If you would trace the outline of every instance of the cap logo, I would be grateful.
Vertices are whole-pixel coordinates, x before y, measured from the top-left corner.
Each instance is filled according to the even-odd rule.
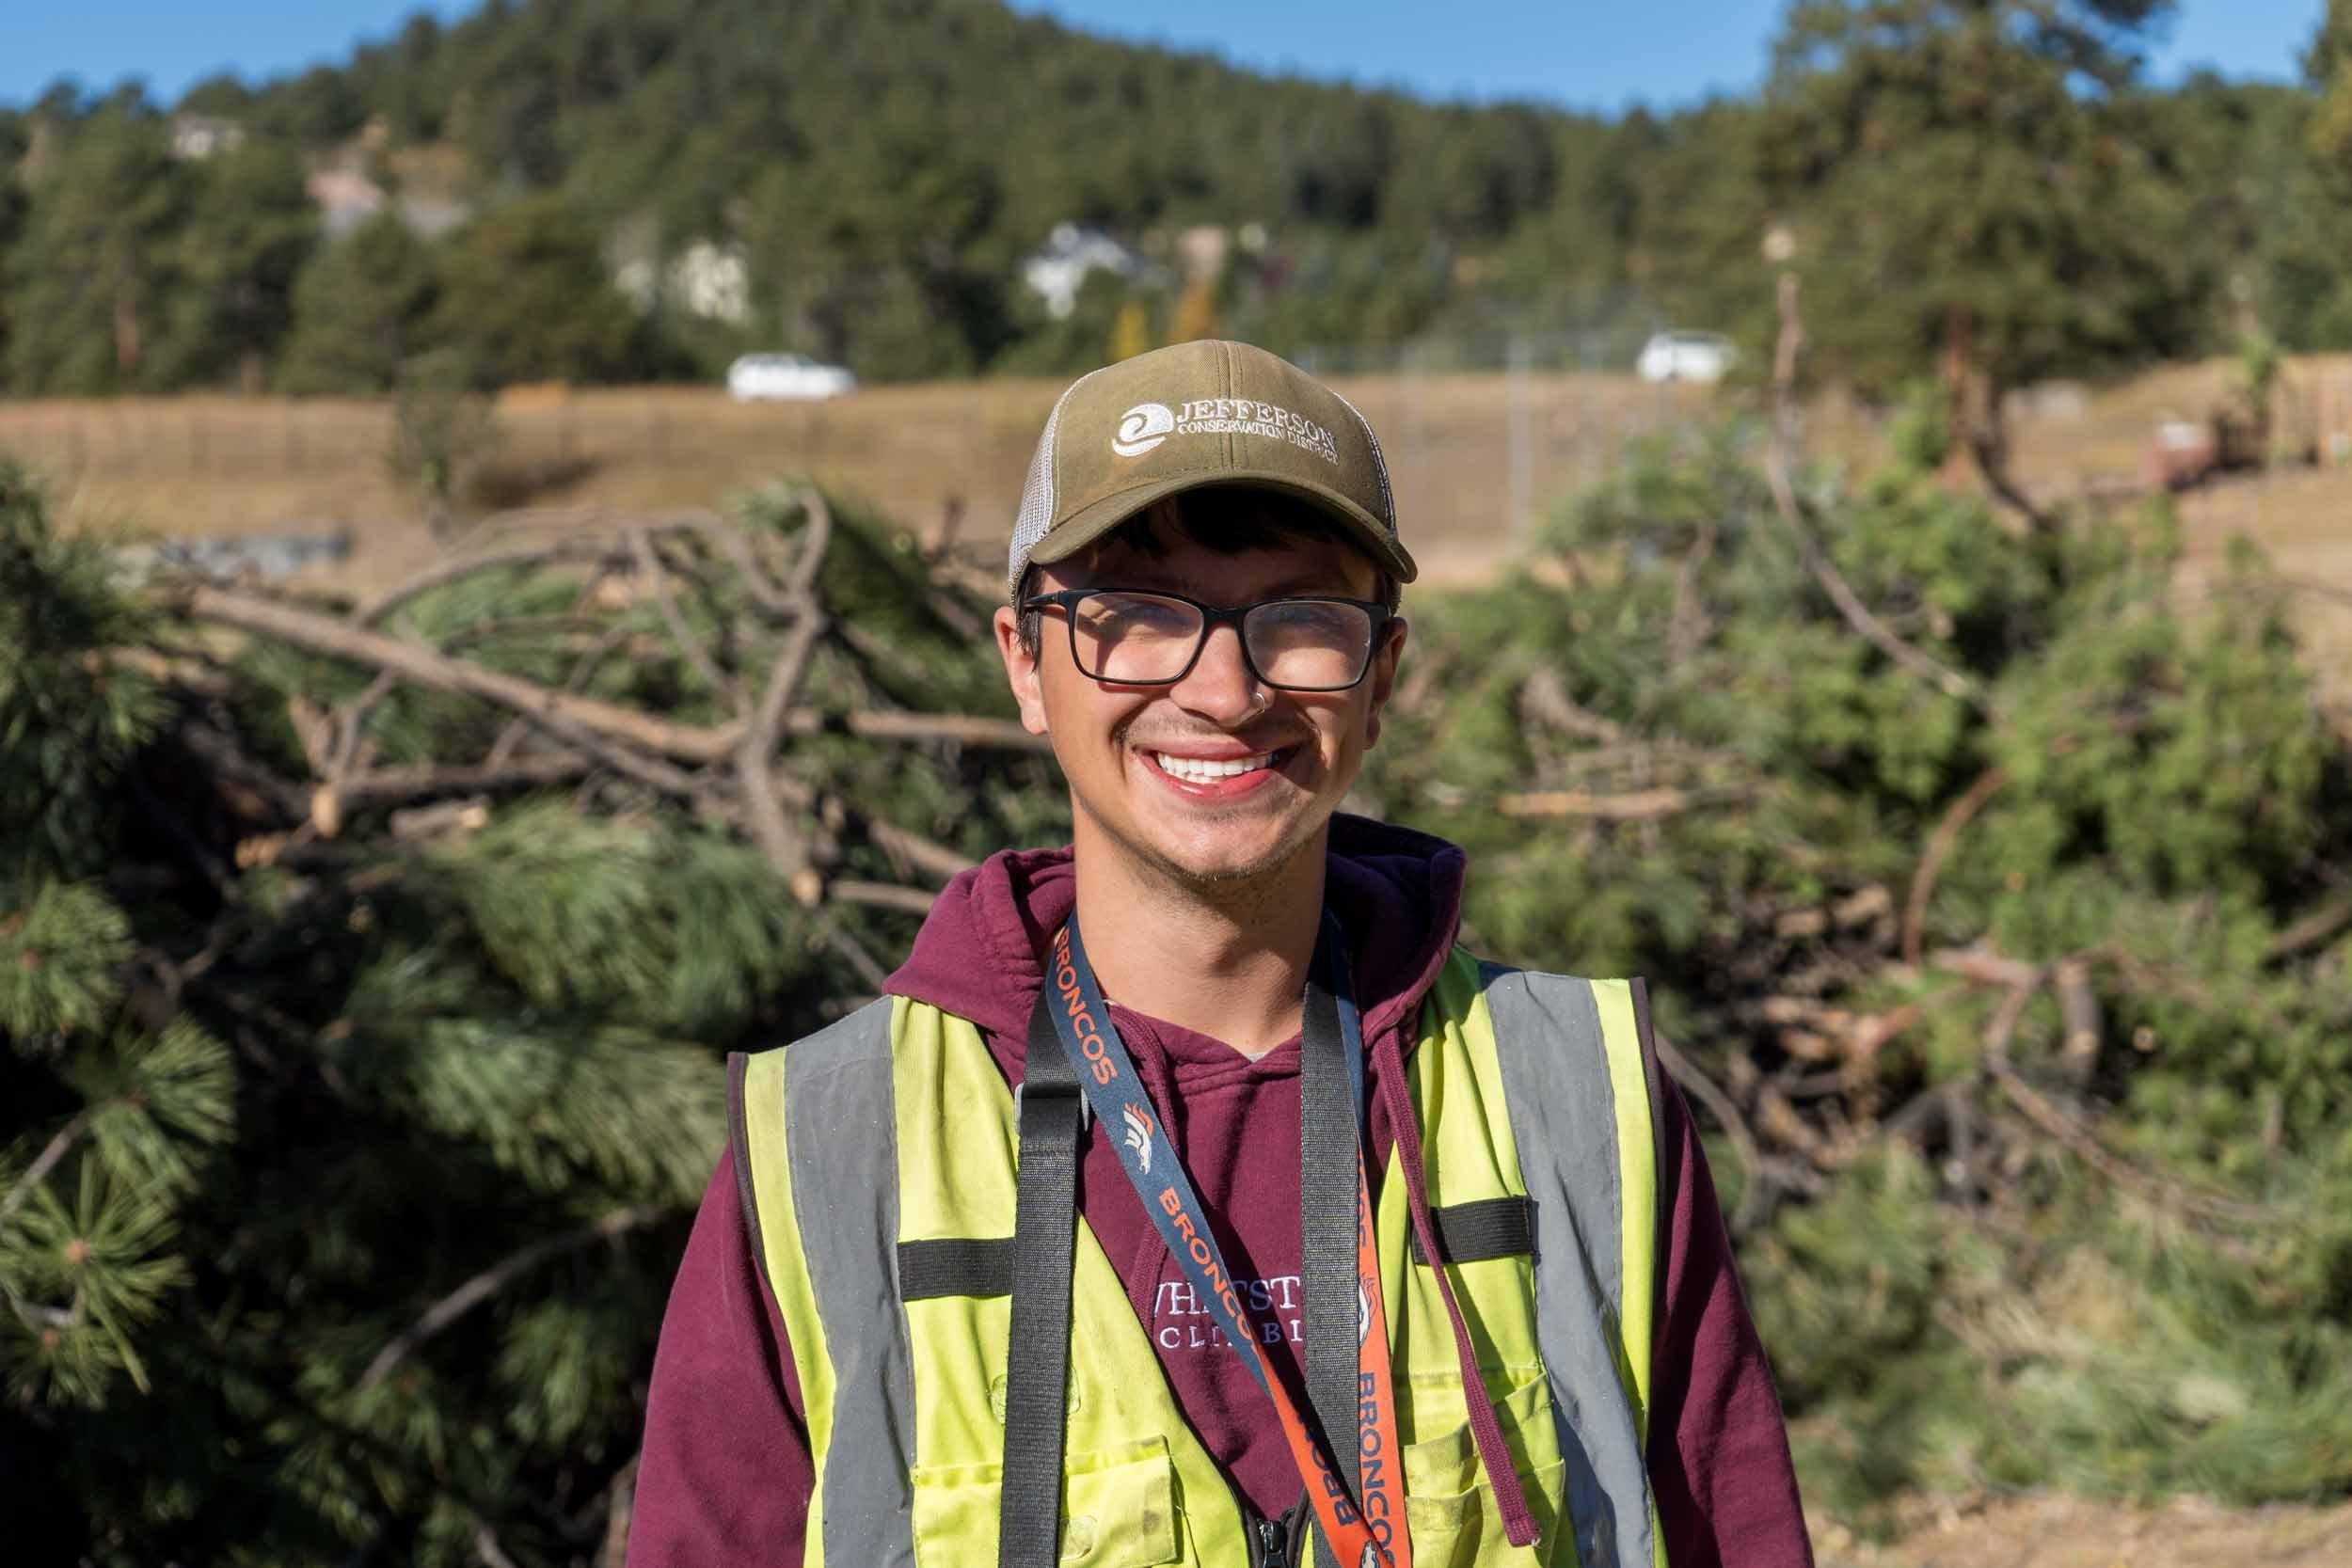
[[[1174,415],[1166,405],[1156,403],[1145,403],[1129,409],[1121,418],[1118,431],[1111,442],[1114,452],[1122,457],[1139,456],[1160,446],[1178,424]]]
[[[1120,457],[1137,457],[1161,446],[1171,436],[1238,434],[1282,441],[1318,455],[1336,467],[1340,461],[1333,436],[1327,428],[1279,404],[1227,397],[1187,401],[1174,411],[1160,403],[1143,403],[1126,411],[1111,442],[1112,450]]]

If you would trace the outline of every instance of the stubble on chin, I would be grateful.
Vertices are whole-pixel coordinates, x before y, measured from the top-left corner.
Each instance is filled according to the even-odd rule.
[[[1313,826],[1288,835],[1261,854],[1244,862],[1205,867],[1188,864],[1151,842],[1105,819],[1073,793],[1075,811],[1090,821],[1105,844],[1113,847],[1142,883],[1154,884],[1171,894],[1239,917],[1274,901],[1301,857],[1319,837]]]

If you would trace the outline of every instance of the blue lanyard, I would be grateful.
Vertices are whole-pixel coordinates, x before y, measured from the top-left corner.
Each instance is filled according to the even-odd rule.
[[[1357,1309],[1350,1322],[1307,1323],[1311,1361],[1318,1339],[1353,1330],[1348,1373],[1379,1397],[1345,1400],[1343,1407],[1358,1448],[1345,1467],[1335,1467],[1328,1449],[1270,1370],[1241,1295],[1207,1223],[1207,1213],[1144,1088],[1087,959],[1074,914],[1055,938],[1048,959],[1046,1008],[1096,1118],[1114,1132],[1118,1157],[1160,1235],[1272,1405],[1297,1462],[1325,1538],[1349,1564],[1406,1561],[1409,1551],[1401,1529],[1401,1477],[1394,1472],[1396,1428],[1387,1359],[1386,1316],[1371,1258],[1369,1193],[1364,1174],[1365,1091],[1361,1026],[1336,921],[1325,912],[1302,1018],[1302,1080],[1316,1060],[1343,1056],[1355,1148],[1301,1152],[1307,1159],[1352,1160],[1353,1206],[1342,1196],[1343,1234],[1309,1236],[1302,1212],[1302,1245],[1311,1257],[1341,1247],[1356,1259]],[[1344,1475],[1359,1481],[1360,1510]]]

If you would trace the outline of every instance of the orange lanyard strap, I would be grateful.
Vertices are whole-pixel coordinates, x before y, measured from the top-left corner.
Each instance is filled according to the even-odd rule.
[[[1363,1048],[1336,926],[1327,916],[1307,986],[1302,1022],[1302,1273],[1310,1392],[1319,1423],[1301,1411],[1265,1360],[1259,1337],[1176,1149],[1162,1127],[1090,972],[1074,917],[1056,936],[1040,1012],[1047,1012],[1092,1113],[1117,1136],[1120,1162],[1177,1261],[1270,1402],[1304,1483],[1322,1536],[1344,1568],[1410,1568],[1389,1342],[1363,1154]],[[1333,1459],[1332,1433],[1353,1436],[1348,1449]],[[1007,1421],[1007,1470],[1012,1470],[1016,1433]]]

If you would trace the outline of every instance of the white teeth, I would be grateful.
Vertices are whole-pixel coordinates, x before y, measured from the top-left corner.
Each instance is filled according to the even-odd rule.
[[[1179,757],[1153,752],[1152,756],[1157,765],[1171,775],[1187,782],[1205,784],[1252,771],[1269,766],[1273,756],[1271,752],[1230,760],[1213,760]]]

